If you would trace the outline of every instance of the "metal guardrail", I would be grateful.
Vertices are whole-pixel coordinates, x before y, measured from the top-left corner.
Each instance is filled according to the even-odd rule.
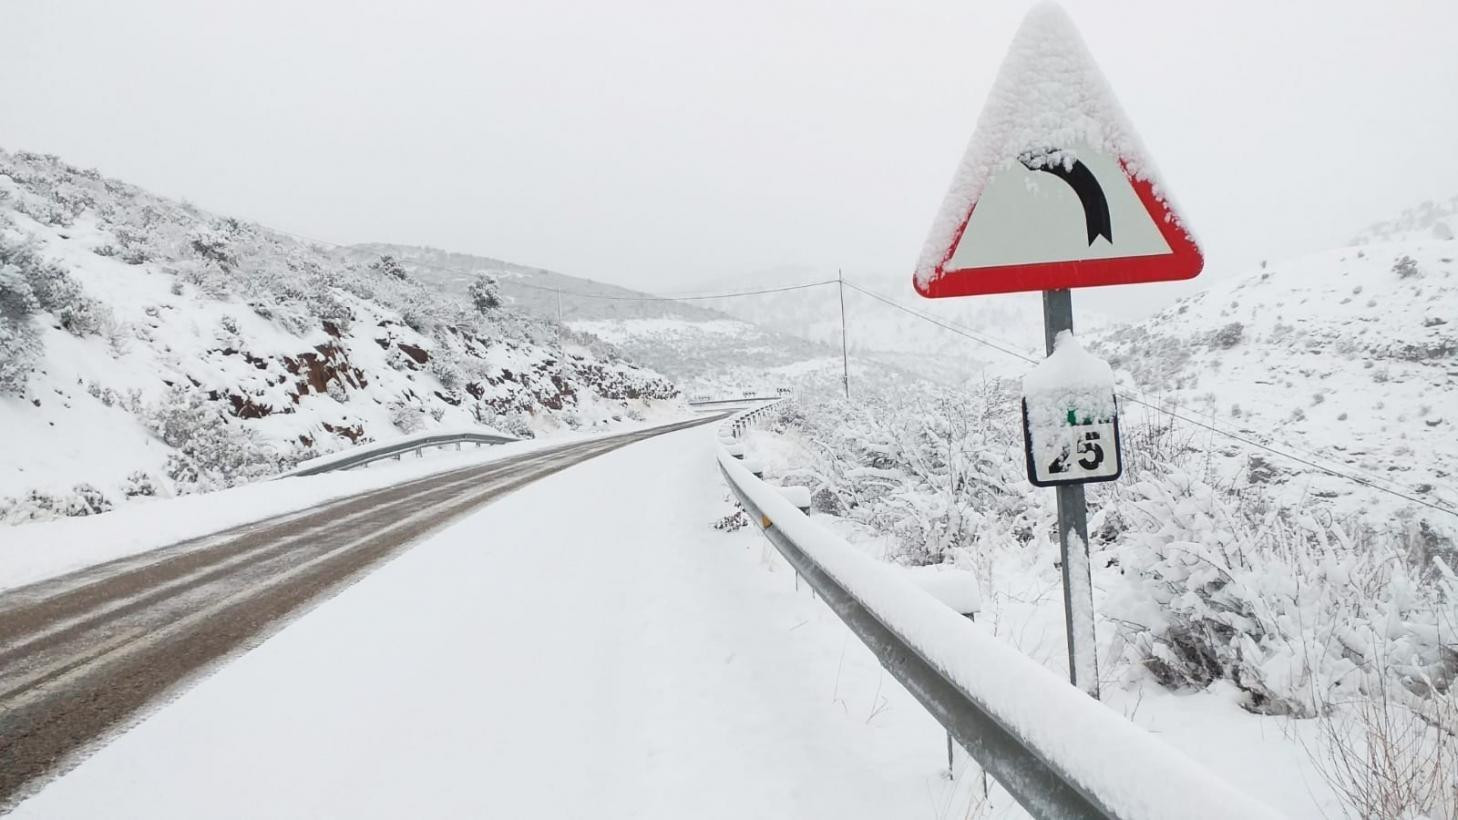
[[[289,472],[279,477],[300,476],[310,476],[340,470],[346,470],[384,459],[398,459],[404,454],[413,452],[420,456],[425,448],[455,445],[473,444],[479,447],[484,444],[494,445],[520,441],[515,437],[476,433],[448,433],[377,445],[366,445],[360,448],[358,453],[336,459],[332,459],[322,464],[306,466]]]
[[[752,498],[750,483],[765,484],[744,470],[735,468],[744,456],[741,446],[734,452],[720,446],[719,467],[729,487],[751,519],[796,572],[875,655],[882,666],[913,695],[971,757],[1035,818],[1094,818],[1122,820],[1186,817],[1265,818],[1278,816],[1267,807],[1230,789],[1212,775],[1209,780],[1223,787],[1215,791],[1219,805],[1199,805],[1210,793],[1209,783],[1186,768],[1172,774],[1191,788],[1173,790],[1186,796],[1183,805],[1152,799],[1137,801],[1139,810],[1116,812],[1109,798],[1096,793],[1070,773],[1070,765],[1018,735],[998,717],[993,707],[968,693],[951,674],[934,662],[817,561],[778,524],[791,524],[786,517],[805,514],[762,492],[757,494],[778,508],[770,512]],[[1104,778],[1126,795],[1145,777],[1159,777],[1159,773],[1137,771],[1135,762],[1114,760],[1114,767],[1128,763],[1127,777]],[[734,416],[724,424],[736,440],[751,423],[771,409],[769,405]],[[1141,752],[1181,756],[1151,736],[1144,736]],[[1087,710],[1107,710],[1097,700],[1087,699]],[[1099,744],[1103,738],[1082,738],[1076,744]]]
[[[735,438],[741,437],[746,429],[755,421],[768,414],[768,412],[776,406],[783,397],[768,398],[767,403],[735,415],[723,423],[730,431]]]
[[[751,402],[772,402],[780,400],[785,397],[778,395],[773,396],[752,396],[740,398],[722,399],[699,401],[688,401],[687,404],[692,407],[705,407],[725,405],[740,404]]]

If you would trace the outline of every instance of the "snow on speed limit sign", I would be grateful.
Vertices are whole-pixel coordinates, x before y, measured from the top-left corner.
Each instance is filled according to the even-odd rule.
[[[1054,352],[1023,379],[1023,409],[1027,471],[1030,482],[1039,487],[1114,480],[1122,474],[1117,408],[1112,371],[1107,363],[1083,350],[1071,333],[1063,332],[1058,335]]]

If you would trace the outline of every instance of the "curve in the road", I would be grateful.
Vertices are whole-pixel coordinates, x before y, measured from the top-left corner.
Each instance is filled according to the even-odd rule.
[[[43,780],[58,773],[112,733],[133,722],[144,709],[230,655],[257,645],[289,617],[334,593],[429,532],[509,491],[585,460],[636,441],[718,419],[719,415],[579,443],[565,445],[418,479],[91,568],[0,595],[0,811],[11,806]]]

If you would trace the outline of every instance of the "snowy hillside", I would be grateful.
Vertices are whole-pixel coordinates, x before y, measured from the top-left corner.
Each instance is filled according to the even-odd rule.
[[[1458,241],[1412,238],[1334,250],[1268,266],[1245,277],[1219,283],[1141,323],[1097,334],[1091,343],[1122,372],[1125,387],[1156,401],[1172,401],[1208,415],[1207,421],[1284,450],[1294,448],[1335,469],[1449,508],[1458,507],[1458,483],[1452,466],[1458,458],[1458,322],[1452,312],[1458,301]],[[1208,450],[1225,465],[1225,479],[1269,485],[1284,502],[1294,503],[1306,496],[1357,501],[1357,509],[1385,516],[1396,511],[1395,499],[1289,461],[1201,435],[1192,445]],[[1368,237],[1431,232],[1432,224],[1409,221],[1374,227]]]
[[[298,460],[361,442],[439,426],[483,426],[526,437],[540,431],[585,427],[640,414],[679,396],[675,385],[590,339],[565,332],[559,325],[483,298],[464,299],[442,294],[388,258],[347,258],[249,223],[210,214],[42,155],[0,152],[0,428],[5,429],[5,458],[0,461],[0,521],[94,513],[131,496],[216,488],[276,473]]]
[[[351,257],[361,262],[384,255],[393,256],[415,277],[463,298],[477,275],[493,276],[506,303],[527,313],[561,320],[575,331],[593,335],[616,347],[627,357],[677,380],[689,393],[718,393],[740,389],[770,392],[783,378],[774,371],[809,360],[839,354],[838,339],[834,350],[806,341],[806,337],[768,329],[750,311],[736,313],[737,319],[716,310],[743,300],[732,299],[686,302],[662,299],[642,292],[490,258],[410,246],[371,244],[348,248]]]

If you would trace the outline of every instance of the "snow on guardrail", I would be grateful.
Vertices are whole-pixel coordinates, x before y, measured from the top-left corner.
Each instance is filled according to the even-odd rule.
[[[1185,755],[1080,691],[1056,674],[961,615],[906,577],[817,525],[777,489],[752,475],[726,445],[717,449],[720,469],[768,538],[784,553],[783,539],[801,554],[786,559],[804,558],[840,588],[820,591],[827,604],[843,593],[837,613],[934,715],[970,710],[1011,737],[1005,743],[968,743],[964,735],[957,738],[1035,816],[1060,817],[1100,816],[1125,820],[1163,820],[1174,816],[1194,820],[1247,820],[1280,817],[1274,810],[1240,792]],[[894,637],[889,646],[883,636],[874,643],[846,612],[843,595],[848,595]],[[902,651],[912,653],[941,679],[929,685],[907,662]],[[742,413],[725,424],[736,438],[747,423]],[[1024,777],[1017,767],[1019,761],[1040,768]],[[958,703],[932,703],[927,699],[962,700]],[[943,721],[955,736],[959,729]]]

